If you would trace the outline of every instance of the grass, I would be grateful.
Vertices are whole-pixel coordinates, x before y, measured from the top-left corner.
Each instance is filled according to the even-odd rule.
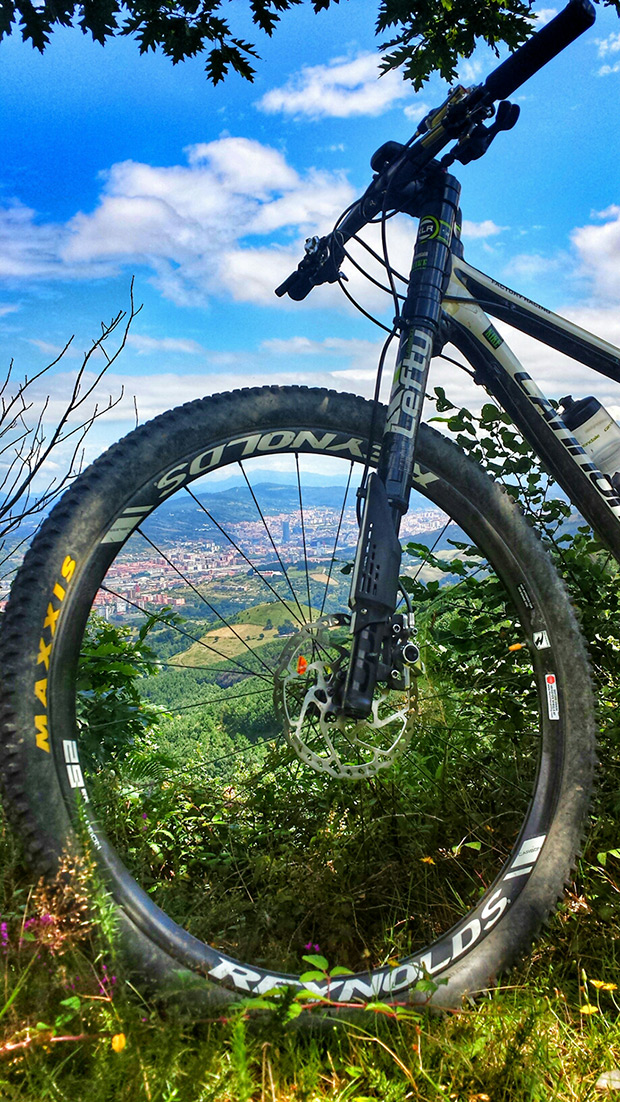
[[[188,666],[204,667],[221,663],[222,658],[232,659],[249,653],[250,647],[254,654],[260,654],[263,648],[280,637],[277,629],[295,617],[310,618],[307,605],[300,604],[299,609],[291,603],[291,608],[274,600],[251,606],[230,617],[230,627],[222,625],[216,627],[201,636],[200,641],[193,644],[186,650],[175,655],[171,662],[171,666],[177,665],[181,668]]]
[[[3,823],[0,838],[2,916],[0,930],[0,1095],[2,1102],[38,1102],[88,1097],[90,1102],[249,1102],[354,1102],[444,1098],[465,1102],[564,1102],[601,1097],[594,1085],[602,1074],[620,1067],[620,1011],[619,922],[601,896],[601,883],[615,883],[609,865],[583,863],[583,880],[575,884],[532,958],[483,1001],[445,1016],[410,1013],[398,1019],[367,1011],[356,1024],[313,1018],[311,1011],[295,1023],[286,1021],[285,1007],[268,1012],[239,1007],[224,1018],[187,1022],[144,999],[128,985],[103,952],[98,930],[81,916],[79,895],[63,899],[46,889],[32,887],[13,838]]]
[[[80,919],[79,900],[56,899],[33,887],[12,837],[0,821],[0,1102],[87,1099],[91,1102],[349,1102],[452,1099],[456,1102],[585,1102],[603,1096],[597,1086],[603,1075],[620,1068],[620,797],[617,661],[618,577],[586,573],[597,564],[588,544],[575,581],[592,598],[581,607],[601,703],[601,767],[594,823],[580,866],[563,904],[529,958],[485,998],[452,1014],[436,1015],[409,1012],[403,1017],[390,1017],[367,1010],[356,1024],[306,1014],[287,1022],[285,1004],[271,1011],[240,1007],[221,1018],[185,1021],[139,995],[110,964],[97,929]]]

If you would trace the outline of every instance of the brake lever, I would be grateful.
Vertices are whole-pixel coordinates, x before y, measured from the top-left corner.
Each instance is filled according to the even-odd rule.
[[[287,294],[292,300],[300,301],[308,295],[315,286],[324,283],[335,283],[341,278],[345,278],[339,270],[344,254],[344,249],[333,234],[320,238],[316,236],[307,239],[304,248],[305,254],[297,269],[274,292],[279,298]]]
[[[507,101],[501,101],[498,106],[495,120],[492,125],[486,126],[481,122],[476,123],[472,130],[456,145],[452,151],[441,160],[442,167],[447,168],[457,160],[464,165],[483,156],[498,133],[510,130],[515,126],[520,114],[520,107]]]

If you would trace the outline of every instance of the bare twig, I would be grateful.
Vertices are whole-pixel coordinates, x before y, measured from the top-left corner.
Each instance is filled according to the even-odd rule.
[[[101,324],[101,332],[84,355],[74,380],[71,393],[55,425],[51,430],[47,428],[46,421],[50,406],[50,396],[46,397],[33,425],[27,417],[34,405],[33,386],[63,359],[73,341],[73,336],[66,343],[60,353],[43,369],[15,384],[13,359],[0,385],[0,569],[29,536],[24,536],[15,548],[5,549],[7,537],[16,532],[25,521],[43,513],[81,471],[84,458],[83,441],[96,421],[118,405],[123,396],[123,390],[114,398],[111,394],[105,404],[96,403],[88,413],[85,408],[108,370],[116,361],[125,347],[131,324],[141,308],[135,306],[132,280],[129,309],[118,313],[110,322]],[[42,492],[34,493],[33,483],[41,474],[53,451],[72,439],[72,449],[61,477],[51,477]],[[87,379],[92,359],[99,353],[104,357],[103,367],[95,370],[94,377]]]

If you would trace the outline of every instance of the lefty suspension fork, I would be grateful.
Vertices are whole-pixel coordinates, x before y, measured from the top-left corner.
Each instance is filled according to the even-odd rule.
[[[418,431],[434,343],[438,335],[442,300],[449,276],[452,239],[458,216],[460,187],[456,179],[433,162],[417,207],[421,212],[407,295],[399,319],[401,333],[397,360],[377,469],[368,479],[350,593],[352,645],[341,705],[344,714],[361,719],[369,714],[377,681],[389,678],[391,667],[386,649],[389,643],[390,622],[394,614],[398,594],[401,551],[399,536],[400,522],[408,507]]]

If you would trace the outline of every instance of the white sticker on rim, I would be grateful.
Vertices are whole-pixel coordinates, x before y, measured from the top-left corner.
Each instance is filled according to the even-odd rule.
[[[548,634],[544,629],[539,631],[534,631],[533,636],[534,645],[538,649],[550,649],[550,643]]]
[[[547,697],[548,713],[549,719],[555,720],[559,720],[560,716],[559,705],[559,700],[556,675],[552,673],[545,674],[545,680]]]

